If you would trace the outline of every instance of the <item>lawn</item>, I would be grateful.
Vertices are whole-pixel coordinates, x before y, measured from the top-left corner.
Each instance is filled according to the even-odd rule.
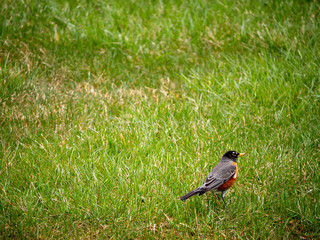
[[[96,1],[3,0],[0,4],[0,237],[6,239],[187,239],[320,239],[320,3],[316,1],[211,1],[207,0],[147,1]],[[179,198],[200,185],[227,149],[247,153],[238,161],[239,179],[226,195],[224,204],[212,193],[193,197],[183,203]]]

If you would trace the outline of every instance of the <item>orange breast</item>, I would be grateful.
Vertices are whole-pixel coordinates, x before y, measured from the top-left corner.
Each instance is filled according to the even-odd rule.
[[[236,167],[236,172],[232,178],[231,178],[217,189],[220,191],[223,191],[228,189],[233,185],[236,180],[238,176],[238,168],[236,163],[234,161],[233,163]]]

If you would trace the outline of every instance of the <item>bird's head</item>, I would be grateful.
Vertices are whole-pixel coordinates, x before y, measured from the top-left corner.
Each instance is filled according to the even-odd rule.
[[[235,162],[236,162],[237,158],[242,156],[246,154],[244,153],[239,153],[236,151],[230,151],[226,152],[223,156],[223,158],[227,158]]]

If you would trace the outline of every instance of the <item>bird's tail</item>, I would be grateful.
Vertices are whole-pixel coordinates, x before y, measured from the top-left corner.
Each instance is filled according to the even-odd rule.
[[[203,193],[203,190],[199,188],[198,188],[194,190],[181,197],[180,200],[184,201],[193,196],[194,195],[196,195],[200,193]]]

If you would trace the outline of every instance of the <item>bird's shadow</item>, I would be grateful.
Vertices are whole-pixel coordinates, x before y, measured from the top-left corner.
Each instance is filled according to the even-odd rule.
[[[198,196],[193,197],[195,198],[188,200],[193,202],[188,206],[191,208],[199,214],[208,214],[212,212],[217,212],[226,211],[228,206],[227,206],[229,201],[225,199],[225,202],[214,193],[210,193],[204,195],[200,197]]]
[[[205,200],[208,202],[208,206],[210,209],[214,208],[218,210],[226,210],[227,208],[228,201],[222,199],[222,197],[218,194],[212,193],[207,195]]]

